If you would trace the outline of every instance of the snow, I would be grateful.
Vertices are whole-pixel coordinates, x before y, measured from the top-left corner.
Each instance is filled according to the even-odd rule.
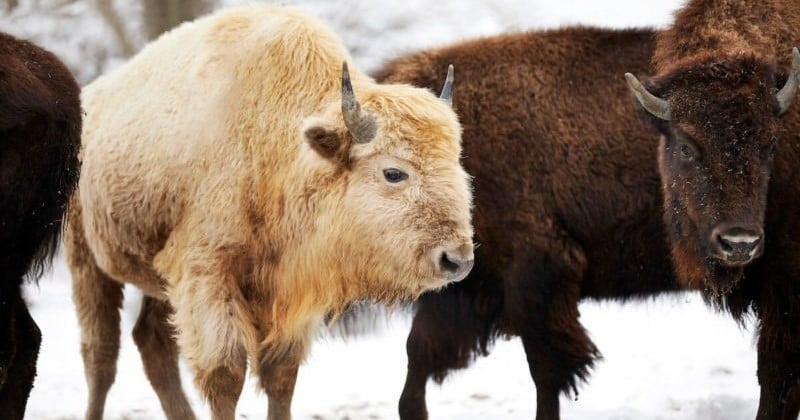
[[[758,392],[752,336],[753,326],[741,330],[729,317],[709,311],[698,294],[680,293],[661,297],[655,300],[625,304],[588,302],[581,304],[582,321],[605,356],[575,402],[562,397],[563,419],[674,420],[712,419],[741,420],[755,418]],[[300,369],[293,406],[295,420],[396,419],[396,404],[404,382],[406,361],[404,342],[411,322],[406,316],[393,316],[378,333],[343,340],[324,337],[317,341],[308,360]],[[85,408],[86,390],[80,356],[78,324],[70,300],[69,275],[62,258],[57,259],[53,272],[40,281],[40,286],[27,289],[33,315],[43,331],[43,344],[38,367],[40,372],[28,406],[28,419],[80,419]],[[479,359],[471,368],[450,375],[443,386],[428,384],[428,399],[430,419],[531,419],[535,410],[535,391],[519,339],[498,342],[489,357]],[[159,404],[144,375],[139,356],[130,334],[137,313],[138,295],[129,286],[123,316],[121,352],[116,382],[107,399],[106,418],[130,420],[164,418]],[[266,396],[257,390],[256,382],[248,377],[237,411],[240,420],[266,417]],[[183,369],[184,386],[200,418],[208,418],[208,412],[192,386],[190,371]]]
[[[635,303],[589,302],[581,304],[581,319],[604,356],[575,401],[562,398],[563,419],[754,419],[758,396],[752,322],[741,328],[730,319],[707,308],[697,294],[680,293]],[[407,51],[505,31],[547,28],[570,24],[591,24],[612,27],[668,25],[672,14],[684,1],[511,0],[408,0],[391,2],[367,0],[301,0],[299,6],[320,17],[342,36],[360,66],[374,71],[383,61]],[[318,340],[299,374],[293,406],[294,419],[396,419],[396,404],[404,382],[406,360],[404,346],[411,319],[401,314],[390,318],[379,332],[345,340],[327,337]],[[28,407],[28,419],[81,419],[86,402],[86,389],[79,349],[79,333],[72,303],[69,276],[62,257],[58,257],[52,270],[38,284],[25,289],[33,314],[44,334],[38,367],[39,373]],[[535,391],[519,339],[498,342],[489,357],[479,359],[470,368],[451,375],[442,386],[428,384],[428,404],[431,419],[531,419],[535,410]],[[20,7],[9,15],[0,14],[0,29],[45,45],[65,60],[83,83],[124,62],[119,44],[87,0],[20,0]],[[123,313],[123,337],[117,376],[108,398],[106,419],[163,419],[159,402],[147,382],[130,332],[138,310],[138,293],[129,286]],[[265,418],[267,399],[249,378],[239,403],[238,419]],[[132,42],[141,47],[138,2],[115,1],[114,6],[124,17]],[[189,370],[183,367],[184,386],[200,418],[208,418],[208,410],[195,391]],[[238,0],[221,0],[226,6],[244,3]]]

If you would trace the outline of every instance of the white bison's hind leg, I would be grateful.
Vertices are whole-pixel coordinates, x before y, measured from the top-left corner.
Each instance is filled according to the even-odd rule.
[[[85,242],[80,219],[80,207],[74,201],[70,209],[70,216],[65,237],[66,253],[73,283],[73,300],[75,304],[81,331],[81,351],[89,394],[86,420],[102,419],[107,394],[115,378],[120,339],[120,310],[123,298],[122,284],[115,282],[99,269]]]
[[[260,384],[266,392],[268,396],[268,420],[291,420],[291,404],[298,372],[300,358],[290,354],[289,356],[281,360],[260,364],[258,371]]]
[[[166,417],[170,420],[194,420],[195,416],[181,386],[179,367],[179,357],[177,345],[174,338],[175,331],[168,321],[168,317],[171,312],[171,307],[167,302],[150,297],[144,297],[140,313],[133,331],[133,338],[139,350],[147,377],[158,396]]]

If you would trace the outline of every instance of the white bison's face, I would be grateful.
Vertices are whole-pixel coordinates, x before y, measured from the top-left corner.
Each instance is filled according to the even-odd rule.
[[[367,115],[370,120],[361,125],[367,134],[361,137],[354,123],[325,124],[325,120],[342,120],[342,112],[334,117],[313,119],[305,125],[304,134],[312,149],[333,163],[330,167],[331,181],[342,186],[340,199],[324,216],[331,227],[328,242],[343,274],[352,277],[352,282],[360,282],[365,294],[378,298],[414,297],[420,293],[464,278],[473,266],[473,253],[471,217],[471,194],[469,177],[460,164],[460,128],[456,116],[446,102],[424,90],[399,85],[373,85],[370,91],[358,94],[363,98],[362,118]]]

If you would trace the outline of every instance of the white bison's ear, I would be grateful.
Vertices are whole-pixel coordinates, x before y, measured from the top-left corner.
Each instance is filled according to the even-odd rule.
[[[323,119],[314,118],[306,123],[302,132],[305,140],[313,150],[324,158],[339,161],[346,161],[348,157],[348,142],[347,137],[341,129],[329,124]]]

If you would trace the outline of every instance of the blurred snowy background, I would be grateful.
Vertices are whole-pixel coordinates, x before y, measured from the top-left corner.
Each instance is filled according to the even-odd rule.
[[[712,313],[696,294],[677,294],[637,303],[588,302],[581,305],[582,320],[605,357],[576,401],[562,400],[562,419],[754,419],[758,395],[752,322],[742,329],[726,316]],[[386,60],[403,53],[469,38],[510,31],[531,30],[576,24],[618,27],[667,25],[684,0],[414,0],[392,1],[364,0],[301,0],[290,2],[325,20],[342,37],[360,66],[370,72]],[[154,7],[190,14],[243,3],[237,0],[0,0],[0,29],[43,45],[61,57],[84,84],[123,62],[143,46],[162,22],[152,19]],[[386,321],[377,333],[351,339],[320,338],[300,371],[293,407],[295,419],[396,419],[396,402],[404,381],[406,360],[404,346],[410,323],[409,317],[398,315]],[[61,257],[38,287],[30,286],[26,293],[44,336],[38,376],[28,407],[28,419],[81,419],[87,397],[79,349],[79,334],[71,300],[69,276]],[[521,344],[516,340],[498,342],[491,356],[477,361],[471,368],[452,375],[442,387],[429,383],[428,400],[431,419],[531,419],[535,411],[535,396]],[[137,293],[129,286],[123,317],[123,337],[118,376],[107,401],[107,419],[147,419],[164,418],[157,399],[147,382],[130,332],[138,310]],[[256,391],[255,381],[248,381],[238,406],[239,419],[266,418],[266,396]],[[209,417],[191,382],[191,374],[184,369],[184,384],[201,419]]]

